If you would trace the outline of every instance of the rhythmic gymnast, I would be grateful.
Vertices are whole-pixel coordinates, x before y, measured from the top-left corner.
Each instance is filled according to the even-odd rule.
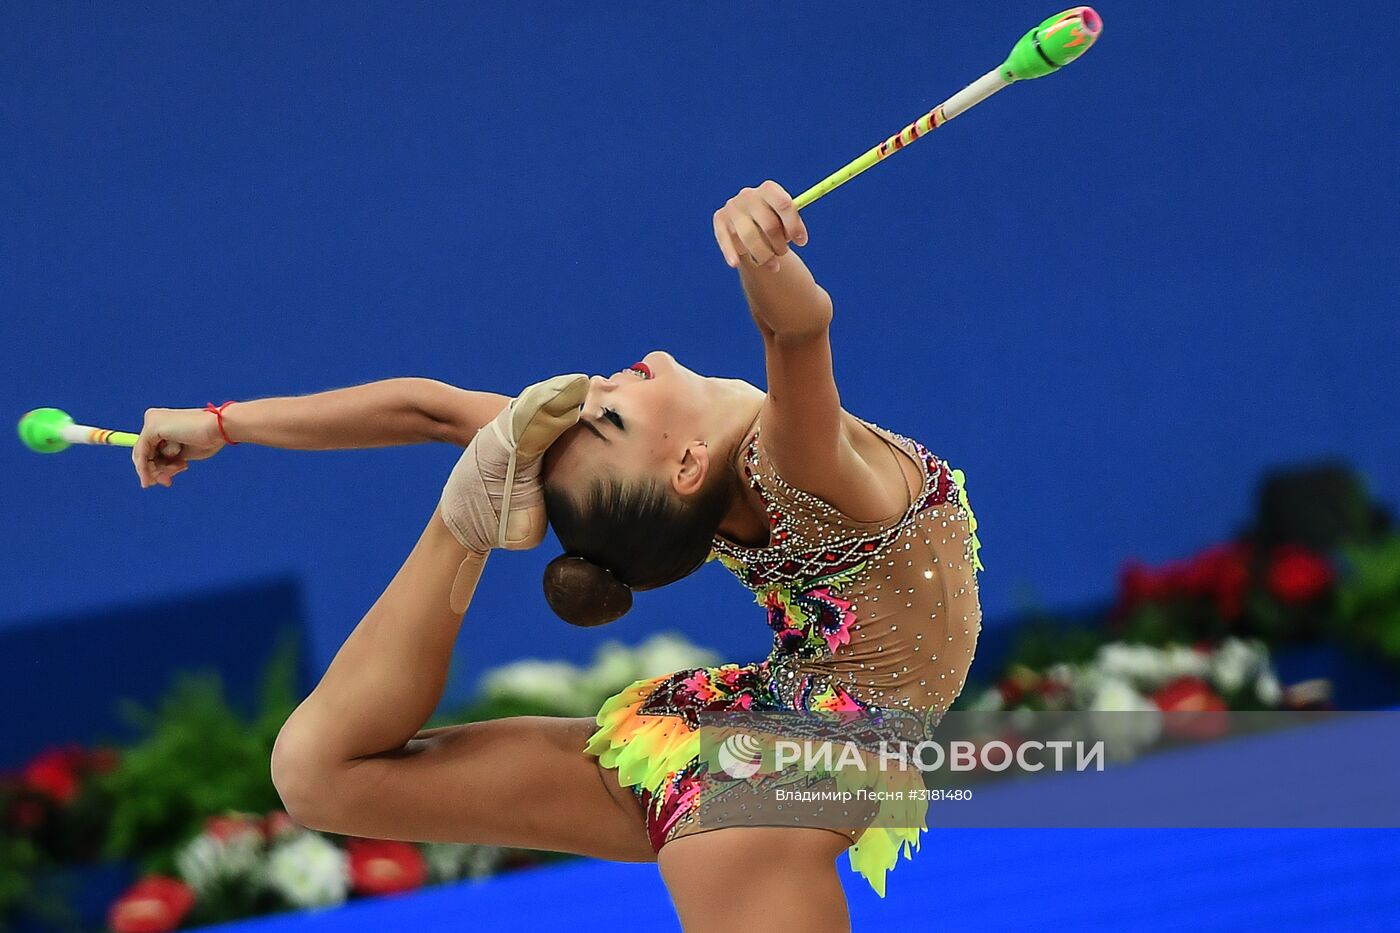
[[[310,827],[346,835],[528,847],[627,861],[656,861],[686,930],[712,929],[722,916],[781,918],[782,929],[846,930],[850,922],[834,859],[849,848],[851,864],[883,894],[885,874],[919,837],[919,826],[825,827],[707,824],[698,802],[726,781],[699,757],[694,723],[700,710],[945,710],[964,685],[980,628],[975,524],[958,471],[914,441],[872,425],[841,409],[829,338],[833,302],[789,244],[806,245],[808,233],[789,194],[772,181],[741,191],[713,215],[714,234],[725,261],[737,271],[765,351],[768,392],[740,380],[700,376],[661,350],[610,376],[558,377],[535,384],[515,399],[419,379],[396,379],[299,398],[262,399],[205,410],[151,409],[132,454],[141,483],[169,486],[177,474],[235,441],[296,449],[358,448],[442,440],[466,446],[416,547],[279,734],[272,760],[273,779],[292,817]],[[442,695],[454,644],[487,552],[494,547],[529,548],[543,541],[546,516],[566,551],[546,568],[544,586],[549,605],[570,623],[609,622],[630,607],[632,591],[672,584],[716,558],[758,596],[774,634],[771,654],[760,663],[688,670],[635,683],[609,700],[595,718],[518,717],[422,731]]]
[[[686,930],[708,929],[738,916],[805,933],[850,928],[834,860],[841,852],[882,896],[886,873],[918,846],[927,808],[856,807],[857,812],[777,812],[766,770],[750,781],[704,751],[700,736],[708,716],[725,713],[932,725],[962,690],[980,631],[978,540],[961,472],[920,444],[843,411],[834,378],[829,333],[833,303],[789,246],[808,242],[800,209],[1014,82],[1044,76],[1081,56],[1101,34],[1102,20],[1087,6],[1052,15],[1023,36],[1004,63],[793,200],[775,181],[744,189],[713,214],[713,234],[726,263],[737,271],[765,351],[768,392],[740,380],[700,376],[660,350],[609,377],[559,376],[530,386],[514,399],[422,379],[396,379],[303,397],[148,411],[140,436],[81,425],[58,409],[36,409],[21,419],[19,436],[35,452],[54,453],[74,444],[129,446],[142,486],[162,485],[232,442],[315,450],[443,441],[465,447],[416,546],[279,734],[270,763],[275,784],[293,818],[310,827],[346,835],[513,846],[657,863]],[[629,610],[633,591],[666,586],[716,559],[754,593],[774,637],[764,661],[687,670],[638,681],[608,700],[595,718],[520,717],[423,730],[441,698],[454,644],[490,550],[533,548],[549,524],[566,550],[545,569],[544,594],[556,614],[577,625],[603,625]]]

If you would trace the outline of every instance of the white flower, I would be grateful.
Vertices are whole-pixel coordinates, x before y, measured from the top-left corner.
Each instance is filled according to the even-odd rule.
[[[1076,668],[1069,681],[1071,690],[1072,702],[1071,709],[1087,709],[1092,703],[1105,676],[1099,669],[1091,664]]]
[[[1259,700],[1267,707],[1277,707],[1281,701],[1283,694],[1280,683],[1272,670],[1265,669],[1256,680],[1254,690]]]
[[[237,834],[222,840],[209,833],[203,833],[193,839],[176,854],[176,863],[181,877],[200,896],[216,888],[231,882],[245,882],[255,885],[259,883],[262,842],[260,835],[256,831]]]
[[[986,712],[1000,711],[1003,707],[1003,698],[1000,690],[993,688],[988,688],[975,700],[970,704],[969,711]]]
[[[1166,679],[1167,669],[1163,653],[1149,646],[1115,642],[1102,646],[1097,654],[1095,665],[1105,676],[1149,688],[1155,687]]]
[[[1211,658],[1206,654],[1184,645],[1169,645],[1163,654],[1164,682],[1186,676],[1205,678],[1209,674],[1211,667]]]
[[[1089,706],[1090,711],[1103,712],[1132,712],[1151,708],[1155,710],[1155,705],[1123,679],[1107,676],[1102,678],[1098,684]]]
[[[300,908],[338,904],[345,901],[349,885],[348,857],[345,852],[318,833],[308,831],[295,834],[274,847],[265,867],[268,885],[294,906]]]
[[[648,639],[636,649],[636,661],[639,672],[638,677],[654,677],[686,669],[717,665],[720,660],[717,655],[693,644],[678,635],[668,634],[657,634]]]
[[[470,878],[482,878],[496,873],[504,861],[505,851],[502,847],[486,845],[470,845],[467,849],[463,875]]]
[[[479,878],[495,873],[503,858],[503,851],[499,846],[441,843],[429,843],[424,845],[422,850],[432,878],[437,881],[447,882],[465,878]]]
[[[1049,666],[1043,674],[1046,679],[1063,685],[1070,688],[1074,686],[1078,670],[1071,664],[1062,662]]]
[[[1162,732],[1162,714],[1153,702],[1141,694],[1122,679],[1105,677],[1101,680],[1089,707],[1094,733],[1105,743],[1105,757],[1109,760],[1127,760],[1156,741]]]
[[[486,675],[483,682],[483,691],[492,698],[517,698],[542,704],[563,714],[584,715],[588,713],[589,697],[582,669],[568,662],[556,661],[525,660],[497,668]]]
[[[1259,642],[1230,638],[1223,641],[1212,657],[1211,675],[1217,687],[1226,694],[1236,693],[1257,678],[1262,671],[1268,668],[1269,659],[1267,649]]]
[[[971,701],[960,719],[959,728],[970,734],[988,733],[992,734],[999,733],[1001,722],[999,714],[1003,708],[1001,692],[995,688],[988,688]]]

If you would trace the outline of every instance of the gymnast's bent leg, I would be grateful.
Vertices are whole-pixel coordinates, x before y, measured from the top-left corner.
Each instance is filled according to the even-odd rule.
[[[504,462],[503,447],[519,440],[520,462],[504,472],[527,476],[526,441],[546,428],[553,433],[530,454],[540,453],[568,424],[549,426],[550,415],[577,418],[578,401],[551,381],[530,388],[469,446],[418,542],[388,586],[344,643],[319,683],[283,726],[272,755],[273,779],[291,816],[303,825],[335,833],[380,838],[507,845],[576,853],[624,861],[654,861],[639,802],[583,749],[594,725],[590,719],[520,717],[420,731],[440,700],[465,609],[492,543],[531,547],[544,533],[537,480],[505,502],[496,467]],[[498,537],[486,520],[507,513]],[[485,493],[490,493],[491,509],[481,507]]]

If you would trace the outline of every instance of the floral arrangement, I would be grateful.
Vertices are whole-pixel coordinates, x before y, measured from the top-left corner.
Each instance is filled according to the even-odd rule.
[[[0,815],[6,832],[30,841],[38,853],[57,861],[82,861],[95,857],[105,824],[110,802],[100,778],[114,770],[121,757],[116,748],[104,747],[89,749],[76,744],[45,749],[24,765],[16,775],[0,776]]]
[[[175,875],[149,874],[134,885],[109,909],[108,926],[115,933],[156,933],[287,910],[334,906],[357,897],[379,896],[416,890],[429,884],[487,875],[499,870],[507,861],[506,850],[488,846],[424,844],[333,836],[298,827],[283,811],[275,810],[263,816],[235,812],[209,818],[203,831],[177,850]]]
[[[1112,641],[1165,648],[1171,644],[1221,644],[1232,638],[1262,642],[1276,650],[1313,646],[1347,647],[1370,665],[1389,664],[1395,684],[1400,687],[1400,539],[1387,512],[1363,501],[1357,479],[1343,473],[1341,508],[1330,499],[1317,500],[1318,474],[1304,470],[1274,483],[1302,492],[1261,510],[1251,529],[1185,557],[1153,566],[1136,559],[1125,560],[1117,575],[1117,590],[1107,607],[1073,616],[1029,614],[1017,627],[1015,647],[998,679],[1004,680],[1015,667],[1042,670],[1058,663],[1085,663]],[[1339,513],[1361,516],[1344,522]]]
[[[108,823],[110,800],[100,781],[120,760],[115,748],[87,748],[73,744],[43,750],[14,774],[0,774],[0,928],[6,916],[22,909],[61,923],[62,913],[36,893],[33,880],[46,866],[88,861],[96,856]]]
[[[1253,635],[1277,642],[1315,635],[1331,610],[1338,573],[1330,557],[1296,543],[1280,543],[1263,550],[1245,538],[1210,546],[1187,558],[1152,567],[1135,560],[1126,561],[1120,571],[1117,599],[1109,614],[1109,629],[1137,638],[1156,639],[1172,636],[1216,639],[1232,634]]]
[[[48,867],[87,864],[100,858],[137,864],[142,876],[108,910],[108,927],[121,933],[155,933],[292,909],[330,906],[351,899],[399,892],[456,879],[476,878],[561,857],[556,854],[488,846],[412,843],[339,837],[298,827],[282,810],[267,765],[278,729],[295,706],[295,654],[287,647],[276,657],[265,676],[256,710],[245,717],[229,706],[217,677],[193,674],[179,679],[163,702],[151,710],[128,704],[125,714],[142,738],[126,749],[67,746],[47,749],[14,774],[0,777],[0,920],[18,909],[63,920],[60,905],[41,902],[32,881]],[[659,633],[633,649],[611,641],[600,647],[589,665],[557,661],[524,661],[498,668],[485,676],[478,699],[464,710],[441,718],[444,724],[520,714],[592,715],[606,698],[636,680],[682,668],[717,663],[717,657],[679,637]]]
[[[1173,644],[1161,647],[1125,642],[1103,644],[1092,659],[1084,663],[1057,663],[1041,671],[1018,665],[974,701],[972,708],[986,710],[1112,711],[1154,708],[1164,711],[1189,710],[1206,711],[1275,709],[1284,701],[1284,693],[1272,668],[1268,648],[1261,641],[1230,638],[1214,646]]]
[[[1015,665],[1000,682],[977,695],[963,707],[974,712],[1125,713],[1134,715],[1078,717],[1077,726],[1092,733],[1078,737],[1107,739],[1108,755],[1119,760],[1132,758],[1160,742],[1176,740],[1194,741],[1222,737],[1230,727],[1229,717],[1166,714],[1221,714],[1231,711],[1330,709],[1330,684],[1321,680],[1306,681],[1284,690],[1272,666],[1268,647],[1261,641],[1230,638],[1214,646],[1170,644],[1162,647],[1116,641],[1102,645],[1091,660],[1081,663],[1058,663],[1039,671]]]
[[[264,812],[281,806],[267,763],[279,728],[295,707],[294,669],[285,656],[277,659],[268,673],[260,707],[250,716],[242,715],[228,704],[216,675],[187,675],[178,679],[157,709],[145,710],[128,703],[125,715],[143,738],[123,751],[116,767],[101,780],[110,803],[102,854],[105,858],[138,860],[146,871],[169,872],[173,867],[173,853],[178,845],[200,831],[207,816],[234,809]]]

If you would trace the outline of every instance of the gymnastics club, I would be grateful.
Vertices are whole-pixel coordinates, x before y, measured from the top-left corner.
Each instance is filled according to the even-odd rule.
[[[76,424],[70,415],[56,408],[39,408],[25,414],[18,423],[18,432],[22,441],[30,450],[40,453],[57,453],[74,444],[113,446],[130,448],[135,446],[139,436],[135,433],[108,430]],[[181,446],[167,441],[162,447],[162,453],[168,456],[176,456]]]
[[[1102,30],[1102,18],[1089,6],[1079,6],[1054,15],[1026,33],[1016,44],[1002,65],[978,79],[917,120],[799,195],[794,202],[800,210],[884,159],[1018,80],[1026,80],[1048,75],[1078,58],[1094,44]]]

